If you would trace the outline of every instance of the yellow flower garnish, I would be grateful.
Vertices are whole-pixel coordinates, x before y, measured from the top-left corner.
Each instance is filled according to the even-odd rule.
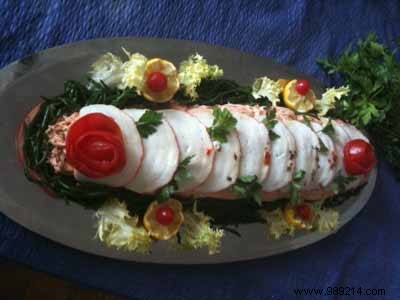
[[[145,68],[143,81],[144,83],[142,87],[143,96],[147,99],[153,102],[162,103],[171,100],[179,88],[179,82],[177,76],[177,71],[175,67],[171,62],[158,58],[153,58],[147,62]],[[148,80],[150,76],[155,73],[161,73],[166,81],[165,87],[161,91],[153,90],[149,84]]]
[[[160,240],[166,240],[177,234],[180,227],[184,220],[184,216],[182,212],[182,204],[178,200],[170,199],[167,201],[159,204],[157,201],[152,202],[147,209],[146,213],[145,213],[143,222],[145,227],[153,238]],[[172,217],[171,221],[164,224],[163,220],[160,217],[160,209],[168,209],[172,210]]]

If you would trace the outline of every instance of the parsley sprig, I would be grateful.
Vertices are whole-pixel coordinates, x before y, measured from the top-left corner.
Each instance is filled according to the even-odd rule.
[[[274,109],[272,109],[268,111],[265,118],[264,117],[263,123],[268,130],[270,140],[273,141],[280,137],[277,133],[273,131],[273,129],[278,122],[276,118],[276,110]]]
[[[335,110],[330,113],[334,116],[349,121],[356,126],[367,130],[374,145],[382,157],[389,161],[395,169],[398,178],[400,179],[400,123],[398,119],[398,113],[400,109],[400,65],[397,52],[398,48],[393,50],[387,46],[379,43],[376,34],[370,33],[365,40],[360,40],[356,46],[350,45],[337,60],[325,59],[318,62],[327,73],[342,81],[350,87],[350,93],[337,101]],[[400,47],[400,39],[397,39],[397,47]]]
[[[177,168],[177,170],[171,182],[167,185],[162,188],[159,193],[157,198],[161,202],[165,201],[171,198],[172,195],[178,190],[179,184],[192,178],[192,174],[187,169],[188,165],[190,164],[191,160],[194,156],[195,155],[191,155],[182,160],[179,164]]]
[[[212,127],[208,128],[208,132],[212,140],[217,141],[221,143],[226,143],[228,136],[235,127],[237,123],[237,121],[233,116],[230,111],[225,108],[221,110],[222,109],[218,107],[213,107],[213,118],[214,116]]]
[[[145,112],[139,119],[136,123],[137,128],[142,138],[146,138],[155,132],[156,132],[157,128],[162,122],[162,113],[150,110],[146,110]]]
[[[249,175],[245,176],[241,176],[238,178],[233,186],[233,190],[241,199],[245,199],[252,200],[259,206],[263,205],[262,204],[262,200],[260,194],[261,188],[260,182],[259,184],[257,180],[258,179],[256,175]]]
[[[303,170],[297,170],[293,175],[292,180],[289,186],[290,198],[290,202],[293,204],[298,204],[300,201],[300,196],[301,182],[304,177],[306,172]]]

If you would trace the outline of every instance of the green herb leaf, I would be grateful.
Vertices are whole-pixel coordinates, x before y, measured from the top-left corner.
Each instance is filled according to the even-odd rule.
[[[326,124],[322,130],[322,132],[326,134],[330,137],[333,138],[335,134],[335,131],[331,121],[331,119],[329,119],[327,124]]]
[[[208,132],[212,140],[221,142],[222,143],[227,143],[227,138],[231,131],[235,128],[237,121],[229,111],[225,108],[221,110],[219,107],[213,107],[213,114],[214,118],[212,126],[208,128]]]
[[[319,152],[324,153],[328,153],[329,150],[324,143],[320,137],[319,139],[319,143],[320,145]]]
[[[167,200],[171,198],[173,194],[177,191],[179,184],[183,182],[192,178],[192,174],[186,169],[194,155],[191,155],[182,160],[179,164],[176,172],[171,182],[160,190],[157,197],[160,202],[166,201]]]
[[[311,123],[309,119],[306,115],[303,115],[303,121],[305,125],[312,129],[312,127]]]
[[[172,184],[171,184],[164,186],[160,191],[158,196],[158,200],[161,202],[167,201],[167,200],[171,198],[174,193],[176,192],[176,187]]]
[[[276,119],[276,110],[274,109],[270,109],[272,110],[269,110],[265,117],[263,121],[263,123],[267,129],[273,129],[277,123],[278,121]]]
[[[146,138],[158,130],[156,129],[162,122],[162,113],[150,110],[146,110],[146,111],[139,119],[136,123],[137,128],[140,134],[143,138]]]
[[[299,203],[300,201],[300,196],[301,182],[304,177],[306,172],[304,170],[301,170],[297,171],[293,174],[292,181],[290,184],[289,188],[290,196],[290,202],[294,205]]]
[[[270,109],[272,110],[269,110],[266,116],[263,121],[263,123],[268,130],[270,140],[273,141],[280,137],[277,133],[273,131],[273,129],[277,123],[278,122],[276,118],[276,110],[274,109]]]
[[[261,195],[260,196],[261,187],[260,183],[258,183],[256,174],[251,176],[242,176],[238,178],[233,186],[233,191],[242,199],[248,199],[253,201],[259,206],[261,206],[262,202]]]
[[[353,176],[348,176],[346,177],[340,174],[336,176],[332,182],[331,187],[332,191],[336,194],[343,192],[346,190],[346,186],[352,182],[357,178]]]
[[[192,174],[186,169],[194,155],[192,155],[187,157],[179,163],[178,167],[173,180],[175,181],[178,186],[179,186],[179,184],[192,178]]]

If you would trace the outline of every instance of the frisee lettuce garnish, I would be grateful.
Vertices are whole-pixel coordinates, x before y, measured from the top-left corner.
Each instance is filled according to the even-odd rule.
[[[208,253],[211,255],[218,253],[221,245],[221,240],[224,235],[224,230],[217,228],[213,228],[211,224],[211,218],[202,212],[198,211],[196,203],[195,201],[192,211],[188,211],[184,213],[184,222],[181,227],[179,234],[179,241],[176,239],[171,240],[175,247],[183,249],[197,249],[205,247],[209,248],[208,249]]]
[[[208,132],[212,140],[217,141],[221,143],[226,143],[228,135],[230,134],[237,124],[237,120],[233,116],[230,111],[226,109],[227,108],[222,109],[218,107],[213,107],[213,118],[214,116],[212,127],[208,128]]]
[[[280,98],[281,88],[277,82],[267,77],[260,77],[255,80],[252,87],[252,96],[256,99],[267,98],[268,101],[275,107],[280,100]]]
[[[150,110],[146,110],[145,112],[139,119],[136,123],[137,128],[142,138],[146,138],[150,135],[156,132],[157,128],[162,122],[162,113]]]
[[[121,202],[117,199],[111,199],[96,211],[95,216],[97,220],[97,230],[96,237],[107,245],[119,249],[124,249],[130,251],[135,251],[141,253],[148,253],[152,244],[152,240],[145,228],[139,225],[139,218],[136,216],[131,217],[127,208],[125,202]]]

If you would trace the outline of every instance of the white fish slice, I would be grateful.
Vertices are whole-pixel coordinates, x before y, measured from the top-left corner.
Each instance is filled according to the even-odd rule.
[[[242,155],[241,158],[239,176],[257,176],[258,182],[263,182],[268,173],[269,167],[269,163],[266,163],[266,156],[270,156],[270,142],[267,128],[260,122],[246,114],[241,112],[233,106],[227,106],[228,109],[237,120],[236,128],[240,142]]]
[[[305,174],[301,182],[302,188],[305,190],[309,190],[315,188],[315,179],[318,166],[318,162],[317,161],[318,157],[319,141],[317,136],[311,128],[301,122],[294,120],[287,120],[285,124],[294,137],[296,145],[296,152],[295,171],[305,171]]]
[[[123,169],[118,173],[103,178],[93,179],[87,177],[76,170],[74,172],[75,178],[79,181],[87,181],[117,187],[123,186],[132,181],[137,176],[143,159],[143,146],[141,137],[135,125],[135,124],[129,116],[114,106],[108,105],[97,104],[83,107],[80,111],[80,117],[93,113],[101,113],[113,119],[117,123],[120,128],[122,135],[125,148],[126,158],[126,163]]]
[[[191,191],[206,181],[212,170],[215,152],[213,144],[204,125],[196,118],[188,113],[183,111],[171,109],[161,111],[171,126],[175,133],[177,139],[181,161],[188,157],[193,156],[187,168],[187,169],[191,174],[191,178],[185,181],[180,183],[178,191],[181,192],[189,192]]]
[[[276,191],[285,187],[291,182],[295,166],[295,160],[296,146],[294,138],[282,121],[278,121],[272,130],[280,137],[271,142],[271,161],[269,174],[263,182],[262,187],[263,191],[268,192]]]
[[[238,177],[241,157],[240,142],[236,130],[234,130],[227,136],[227,142],[222,144],[218,142],[214,142],[215,148],[215,152],[214,165],[210,175],[204,183],[197,188],[195,192],[204,193],[218,192],[227,188],[235,182]],[[197,118],[207,127],[211,127],[213,122],[212,108],[202,106],[189,110],[188,112]]]
[[[174,132],[164,117],[162,123],[157,127],[155,132],[146,138],[142,139],[144,148],[144,157],[142,165],[135,179],[125,186],[129,189],[139,193],[150,193],[169,183],[172,179],[176,171],[179,160],[179,150],[176,138]],[[124,110],[136,123],[139,119],[145,113],[146,109],[126,109]]]
[[[336,167],[336,158],[337,156],[335,146],[331,138],[321,130],[323,129],[322,125],[315,121],[311,121],[311,125],[321,142],[326,146],[327,153],[319,152],[319,166],[317,170],[316,177],[317,182],[318,180],[318,186],[321,188],[327,187],[332,181],[335,175]],[[322,147],[322,145],[319,146]]]

